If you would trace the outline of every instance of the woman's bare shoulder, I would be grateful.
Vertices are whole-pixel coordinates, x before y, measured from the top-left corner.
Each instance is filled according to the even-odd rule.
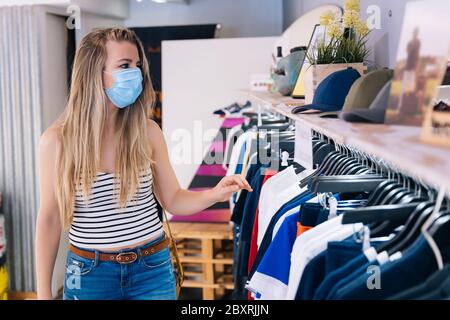
[[[40,138],[40,148],[44,149],[47,151],[54,151],[60,144],[61,140],[62,126],[59,124],[53,124],[45,130],[42,134]]]
[[[150,140],[154,141],[152,142],[158,143],[163,136],[163,135],[162,131],[160,127],[155,121],[151,119],[147,119],[147,122],[148,132],[150,136]]]
[[[161,130],[158,124],[152,119],[147,119],[148,128],[150,132],[150,133],[155,131],[159,131],[160,132]]]
[[[148,131],[150,139],[149,138],[151,147],[154,152],[158,152],[158,150],[163,150],[163,149],[165,145],[165,141],[163,133],[160,127],[154,120],[148,118],[147,122],[148,126]]]

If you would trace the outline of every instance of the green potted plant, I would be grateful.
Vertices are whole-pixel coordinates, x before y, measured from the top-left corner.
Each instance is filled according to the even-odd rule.
[[[361,20],[360,15],[360,0],[346,0],[344,3],[344,12],[342,16],[338,16],[332,11],[325,12],[320,19],[320,24],[325,30],[323,37],[316,45],[316,49],[308,51],[307,60],[310,65],[306,69],[304,78],[305,84],[305,103],[311,103],[314,95],[315,90],[322,80],[332,73],[344,69],[348,67],[352,67],[362,74],[367,70],[364,64],[370,52],[366,45],[370,31],[365,21]]]

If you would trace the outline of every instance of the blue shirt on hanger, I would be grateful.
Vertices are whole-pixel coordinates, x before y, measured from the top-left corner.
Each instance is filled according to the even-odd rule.
[[[337,291],[334,297],[336,299],[352,300],[361,299],[365,300],[380,299],[384,299],[423,282],[438,269],[436,259],[428,243],[422,235],[403,254],[401,258],[397,260],[389,262],[381,266],[380,271],[380,288],[371,289],[367,284],[369,274],[363,274]],[[450,257],[450,246],[444,248],[440,248],[444,261],[449,261]]]

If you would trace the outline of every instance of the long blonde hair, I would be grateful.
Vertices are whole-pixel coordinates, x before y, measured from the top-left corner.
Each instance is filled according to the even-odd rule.
[[[81,186],[86,200],[98,171],[100,162],[100,152],[107,111],[106,106],[107,98],[103,88],[102,74],[107,57],[106,45],[107,41],[127,41],[136,45],[141,63],[141,69],[143,77],[143,91],[134,104],[126,108],[118,110],[116,139],[117,145],[115,157],[114,186],[120,186],[119,199],[121,207],[125,207],[127,202],[138,189],[140,170],[147,168],[153,163],[148,131],[147,120],[152,117],[155,95],[148,70],[148,64],[142,44],[134,32],[125,28],[108,28],[94,30],[83,38],[76,53],[71,78],[71,89],[65,109],[59,119],[61,147],[58,152],[56,193],[62,226],[66,229],[72,224],[75,201],[76,184]]]

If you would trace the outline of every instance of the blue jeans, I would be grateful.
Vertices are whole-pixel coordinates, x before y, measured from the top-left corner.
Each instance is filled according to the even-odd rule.
[[[64,285],[64,300],[176,300],[176,285],[172,262],[169,248],[166,248],[154,254],[144,257],[140,253],[140,251],[136,249],[146,247],[163,239],[164,235],[163,236],[136,248],[130,249],[124,249],[114,253],[134,251],[139,255],[135,262],[128,264],[120,264],[116,262],[103,261],[99,261],[99,251],[95,250],[88,250],[95,253],[96,258],[93,260],[81,257],[68,250],[66,264],[66,271]]]

